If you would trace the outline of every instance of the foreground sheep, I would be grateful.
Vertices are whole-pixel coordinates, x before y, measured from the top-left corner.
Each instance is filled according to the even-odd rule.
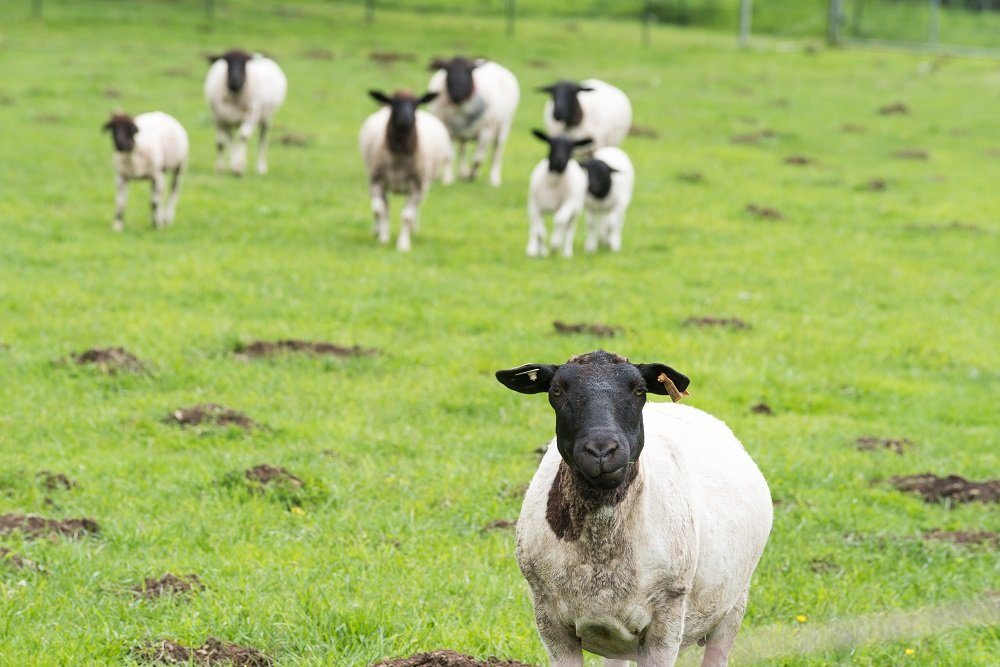
[[[581,167],[586,171],[588,179],[588,187],[585,203],[587,219],[587,234],[584,247],[586,252],[595,252],[600,242],[616,253],[621,247],[621,238],[627,210],[632,198],[635,174],[632,164],[626,153],[619,148],[608,146],[595,151],[592,158],[580,162]]]
[[[517,79],[509,70],[494,62],[456,57],[450,60],[434,60],[429,67],[436,71],[428,85],[428,90],[439,93],[428,109],[444,122],[454,140],[458,141],[458,159],[461,178],[474,180],[488,148],[493,147],[490,182],[495,188],[501,185],[503,151],[508,138],[519,101],[520,91]],[[476,141],[475,152],[467,163],[464,158],[466,141]],[[444,183],[451,183],[454,177],[450,168],[444,176]]]
[[[571,158],[575,149],[591,144],[589,139],[574,140],[563,136],[551,137],[537,129],[532,131],[536,137],[550,146],[548,156],[537,164],[530,178],[528,203],[529,227],[529,237],[526,252],[529,257],[548,256],[547,235],[544,214],[553,213],[553,230],[550,244],[555,251],[561,249],[565,257],[572,257],[576,219],[584,208],[588,182],[586,174],[578,162]]]
[[[561,81],[539,89],[550,94],[551,99],[547,101],[544,110],[544,121],[548,134],[563,134],[576,139],[587,137],[593,139],[593,149],[609,146],[617,146],[625,139],[631,127],[632,109],[628,97],[618,88],[597,79],[588,79],[579,84],[568,81]]]
[[[437,93],[429,92],[418,98],[407,92],[397,92],[391,98],[380,91],[368,91],[371,97],[385,106],[367,118],[360,131],[359,142],[361,153],[369,175],[369,190],[374,218],[374,232],[381,243],[388,243],[390,234],[387,191],[409,194],[401,215],[401,228],[397,243],[397,250],[406,252],[411,249],[411,235],[418,225],[419,208],[430,187],[432,180],[450,168],[452,157],[451,141],[446,127],[433,115],[416,108],[436,98]]]
[[[116,210],[112,226],[115,231],[122,231],[124,227],[124,212],[126,207],[129,180],[151,180],[152,223],[155,228],[160,228],[173,222],[179,195],[181,177],[187,165],[189,144],[186,132],[177,120],[165,113],[156,111],[139,115],[135,118],[123,113],[115,113],[102,128],[111,134],[115,152],[114,163],[116,174]],[[169,197],[164,205],[167,174],[171,174],[171,185]]]
[[[680,649],[696,643],[706,645],[702,666],[725,666],[747,605],[750,580],[762,553],[772,525],[772,503],[765,479],[728,427],[717,419],[695,408],[669,404],[646,404],[647,392],[680,399],[689,383],[688,377],[663,364],[633,364],[618,355],[599,350],[571,359],[564,365],[530,364],[496,373],[498,380],[512,390],[527,394],[546,392],[556,414],[556,433],[529,487],[517,524],[517,560],[531,588],[538,630],[554,666],[583,667],[581,649],[615,660],[636,660],[641,667],[671,667]]]
[[[285,100],[288,81],[279,66],[272,60],[261,55],[254,55],[238,50],[232,50],[223,54],[207,56],[211,65],[205,80],[204,95],[212,110],[216,125],[217,171],[225,171],[225,148],[230,147],[230,168],[235,175],[242,175],[246,170],[247,144],[256,127],[260,127],[256,167],[259,174],[266,174],[268,170],[267,159],[268,133],[273,117]],[[233,143],[233,130],[237,137]]]

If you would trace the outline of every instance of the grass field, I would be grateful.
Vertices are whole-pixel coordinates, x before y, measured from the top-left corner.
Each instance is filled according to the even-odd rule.
[[[995,505],[932,506],[888,486],[888,476],[931,471],[980,480],[998,476],[998,268],[1000,221],[1000,69],[997,62],[808,49],[788,41],[738,52],[729,36],[659,28],[649,49],[639,47],[635,26],[615,22],[524,19],[514,40],[504,38],[502,20],[385,11],[368,27],[358,6],[235,1],[221,3],[214,30],[202,26],[197,3],[64,1],[47,3],[44,23],[8,14],[0,35],[0,511],[96,519],[101,535],[75,540],[0,535],[0,544],[45,566],[46,574],[0,565],[0,663],[23,665],[121,663],[141,641],[167,636],[195,646],[210,635],[261,648],[281,664],[354,665],[440,647],[543,663],[526,588],[514,561],[512,532],[481,528],[496,519],[514,519],[553,419],[545,400],[506,392],[492,377],[493,370],[529,362],[555,362],[602,345],[640,361],[663,361],[692,376],[691,403],[728,421],[763,470],[777,500],[774,532],[754,580],[744,634],[817,628],[839,620],[980,599],[1000,582],[996,548],[923,540],[930,528],[1000,531]],[[355,131],[374,107],[365,90],[425,86],[427,58],[457,52],[486,54],[509,66],[521,79],[522,99],[501,190],[467,182],[431,190],[412,252],[404,256],[374,243]],[[639,175],[621,253],[535,261],[525,258],[527,177],[544,148],[528,134],[540,121],[543,97],[532,89],[562,76],[615,81],[633,100],[636,123],[659,133],[625,142]],[[205,53],[236,45],[266,50],[282,64],[291,85],[275,136],[295,134],[305,146],[272,145],[270,176],[238,180],[212,172],[213,130],[201,93]],[[184,122],[192,139],[192,161],[173,228],[150,229],[146,185],[134,184],[124,234],[114,235],[111,145],[99,126],[116,105],[134,113],[160,108]],[[1000,650],[996,625],[772,657],[768,665],[989,665]],[[383,353],[351,361],[295,355],[245,362],[231,352],[239,342],[290,337],[378,347]],[[161,422],[174,408],[212,401],[244,411],[269,429],[183,429]],[[114,376],[54,361],[92,346],[122,345],[151,365],[151,374]],[[184,599],[136,600],[126,587],[166,571],[198,573],[208,588]],[[307,484],[295,493],[251,493],[238,481],[242,470],[260,463],[284,466]],[[552,334],[552,320],[609,322],[627,330],[614,341]],[[856,449],[858,436],[908,438],[916,444],[903,454]],[[750,329],[684,327],[686,318],[741,317]],[[64,473],[78,483],[70,490],[45,490],[35,477],[42,470]],[[369,57],[374,50],[414,54],[415,60],[380,66]],[[782,219],[759,219],[746,211],[748,204],[775,208]],[[880,106],[905,102],[909,114],[879,115]],[[930,159],[899,159],[894,152],[918,149]],[[763,401],[774,415],[751,413]]]

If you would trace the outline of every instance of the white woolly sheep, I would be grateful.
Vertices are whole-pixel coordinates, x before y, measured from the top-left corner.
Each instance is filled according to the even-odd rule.
[[[462,57],[456,57],[450,60],[434,59],[429,68],[436,71],[428,85],[428,90],[440,94],[427,108],[444,122],[454,140],[458,142],[458,161],[461,178],[474,180],[488,148],[493,147],[490,182],[495,188],[501,185],[503,151],[510,132],[520,96],[520,91],[517,79],[510,71],[497,63],[481,59],[473,61]],[[477,146],[469,161],[465,162],[465,143],[474,140]],[[454,176],[450,168],[443,177],[445,184],[453,182]]]
[[[247,143],[255,129],[259,126],[259,137],[256,168],[259,174],[266,174],[268,170],[267,159],[268,133],[273,117],[285,100],[287,89],[287,79],[279,66],[273,60],[258,54],[254,55],[238,50],[232,50],[223,54],[207,56],[211,65],[205,80],[204,95],[212,110],[216,126],[216,170],[221,173],[225,168],[225,149],[230,147],[230,168],[235,175],[242,175],[246,169]],[[233,142],[233,130],[237,136]]]
[[[664,364],[633,364],[620,356],[600,350],[569,359],[564,365],[530,364],[496,373],[500,383],[521,394],[546,392],[556,414],[556,434],[529,486],[516,527],[518,564],[531,589],[538,631],[554,667],[583,667],[582,649],[605,656],[605,665],[621,667],[633,659],[642,667],[673,667],[680,649],[694,644],[705,645],[702,667],[725,666],[748,602],[750,580],[765,547],[772,523],[772,503],[766,480],[726,424],[696,408],[669,404],[646,404],[647,392],[681,398],[690,380]]]
[[[419,208],[430,187],[431,181],[451,166],[452,152],[450,137],[444,124],[433,115],[416,108],[436,98],[437,93],[429,92],[418,98],[407,92],[397,92],[391,98],[380,91],[368,91],[371,97],[385,106],[368,117],[360,130],[359,143],[362,156],[369,175],[369,190],[374,218],[374,233],[381,243],[388,243],[390,234],[387,191],[409,194],[401,215],[401,228],[397,243],[398,251],[409,251],[411,246],[411,235],[418,227]]]
[[[628,134],[632,120],[632,109],[628,97],[618,88],[597,79],[588,79],[579,84],[568,81],[561,81],[539,89],[552,97],[545,103],[544,120],[548,134],[564,134],[575,139],[590,137],[593,141],[593,149],[609,146],[618,146]]]
[[[587,224],[587,234],[584,247],[586,252],[596,252],[599,242],[616,252],[621,249],[621,237],[626,213],[632,198],[635,174],[632,164],[626,153],[619,148],[610,146],[596,150],[592,158],[579,162],[588,175],[588,189],[585,201]]]
[[[134,118],[123,113],[115,113],[102,129],[111,133],[115,152],[113,161],[116,173],[116,210],[112,226],[115,231],[121,231],[124,227],[124,216],[130,180],[147,179],[151,181],[152,220],[155,229],[173,223],[179,193],[181,177],[186,168],[189,148],[188,137],[184,129],[176,119],[162,112],[156,111],[142,114]],[[163,204],[168,173],[172,175],[170,198]]]
[[[563,136],[551,137],[536,129],[532,134],[549,145],[549,153],[546,159],[541,160],[531,174],[528,199],[529,237],[526,252],[529,257],[548,256],[547,237],[544,213],[553,213],[553,230],[550,244],[555,251],[561,248],[564,257],[572,257],[576,219],[584,207],[588,181],[587,176],[580,164],[572,158],[572,152],[577,148],[590,145],[590,138],[575,140]]]

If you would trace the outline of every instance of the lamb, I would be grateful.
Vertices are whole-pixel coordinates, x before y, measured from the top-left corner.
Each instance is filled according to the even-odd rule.
[[[511,390],[528,394],[546,392],[556,414],[556,434],[526,492],[516,530],[516,560],[531,589],[538,631],[554,667],[583,667],[582,649],[605,656],[605,665],[623,666],[622,660],[636,660],[640,667],[672,667],[681,649],[696,643],[705,646],[702,666],[725,666],[748,602],[750,579],[760,559],[772,525],[772,504],[766,480],[726,424],[696,408],[671,404],[646,404],[646,394],[669,395],[676,401],[686,394],[689,378],[663,363],[635,364],[616,354],[600,350],[571,358],[563,365],[529,364],[495,373],[498,380]]]
[[[445,125],[435,116],[417,108],[438,96],[436,92],[428,92],[418,98],[408,92],[397,92],[391,97],[374,90],[368,92],[371,97],[385,106],[368,117],[361,127],[359,138],[360,150],[369,175],[369,190],[374,218],[374,233],[381,243],[388,243],[390,233],[387,191],[409,194],[401,216],[402,223],[396,249],[405,252],[411,249],[411,233],[417,229],[420,204],[429,190],[431,182],[451,167],[452,155],[451,141]]]
[[[428,85],[428,90],[439,94],[429,107],[430,111],[445,123],[453,139],[458,142],[458,160],[461,177],[470,181],[475,180],[478,169],[483,162],[488,147],[492,145],[493,151],[489,182],[495,187],[501,186],[502,159],[520,97],[520,91],[517,79],[509,70],[494,62],[481,59],[473,61],[460,56],[449,60],[436,59],[430,63],[430,70],[436,70]],[[465,143],[474,140],[477,146],[469,162],[465,162]],[[444,175],[444,183],[452,183],[454,176],[450,168]]]
[[[628,134],[632,119],[632,109],[628,97],[618,88],[597,79],[588,79],[579,84],[568,81],[561,81],[538,89],[551,95],[551,99],[546,102],[544,113],[544,123],[549,134],[563,134],[576,139],[587,137],[593,139],[593,149],[609,146],[618,146]]]
[[[572,257],[576,217],[583,211],[587,189],[587,176],[580,164],[572,159],[572,152],[577,148],[589,145],[592,141],[588,138],[576,140],[561,136],[551,137],[536,128],[532,134],[549,145],[549,155],[534,167],[530,180],[528,201],[529,237],[526,252],[529,257],[547,256],[546,229],[543,214],[553,212],[553,232],[551,238],[552,249],[558,250],[561,246],[564,257]]]
[[[585,201],[587,220],[587,235],[584,246],[585,252],[596,252],[599,242],[608,246],[616,253],[621,249],[621,236],[627,210],[632,198],[635,174],[632,164],[626,153],[617,147],[608,146],[596,150],[592,158],[579,162],[588,175],[588,189]]]
[[[161,228],[173,222],[179,195],[181,177],[186,168],[189,148],[188,136],[180,123],[168,114],[155,111],[142,114],[134,118],[124,113],[116,113],[103,125],[103,130],[111,133],[115,152],[113,160],[116,173],[116,209],[112,227],[116,231],[124,230],[124,216],[130,180],[147,179],[151,180],[152,220],[154,228]],[[172,178],[169,198],[164,206],[164,197],[168,172]]]
[[[208,56],[210,67],[205,80],[204,95],[212,110],[216,126],[216,172],[225,171],[225,149],[230,146],[230,169],[236,176],[242,176],[246,166],[248,140],[259,125],[259,135],[256,170],[260,175],[267,174],[267,134],[275,114],[285,100],[287,89],[287,79],[279,66],[272,60],[260,54],[253,55],[240,50],[231,50],[223,54]],[[237,130],[235,144],[233,140],[233,129]]]

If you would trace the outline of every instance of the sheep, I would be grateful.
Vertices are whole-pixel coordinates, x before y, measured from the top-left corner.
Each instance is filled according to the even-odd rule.
[[[591,144],[590,138],[574,140],[563,136],[550,137],[536,128],[532,134],[549,145],[549,155],[538,163],[531,174],[528,199],[529,237],[526,252],[529,257],[547,256],[546,229],[543,213],[554,212],[551,245],[555,251],[561,247],[564,257],[572,257],[576,217],[583,211],[587,186],[587,176],[579,163],[572,159],[572,150]]]
[[[152,221],[154,228],[161,228],[173,222],[179,195],[181,177],[187,166],[189,145],[187,133],[179,122],[166,113],[156,111],[142,114],[134,118],[124,113],[115,113],[104,125],[102,129],[111,133],[115,152],[113,160],[116,173],[116,209],[112,227],[116,231],[124,230],[124,213],[127,201],[128,181],[139,179],[151,179]],[[165,206],[163,201],[168,173],[172,176],[170,194]]]
[[[588,137],[593,140],[592,150],[607,146],[618,146],[627,135],[631,127],[632,111],[628,97],[618,88],[597,79],[588,79],[579,84],[568,81],[561,81],[538,89],[551,95],[551,99],[546,102],[544,110],[544,123],[549,134],[563,134],[576,139]]]
[[[585,201],[587,224],[587,235],[584,246],[585,252],[595,252],[600,242],[610,247],[611,251],[618,252],[621,247],[621,236],[627,210],[632,198],[635,174],[632,164],[626,153],[617,147],[609,146],[595,150],[593,157],[579,162],[588,175],[588,189]]]
[[[510,71],[497,63],[481,59],[472,61],[461,56],[449,60],[435,59],[428,67],[435,72],[428,85],[428,90],[440,94],[429,106],[430,111],[445,123],[453,139],[458,142],[458,160],[461,178],[473,181],[489,147],[493,147],[490,182],[495,187],[500,187],[503,154],[520,98],[520,91],[517,79]],[[464,158],[466,141],[476,141],[475,152],[467,163]],[[449,185],[455,178],[450,168],[444,175],[444,182]]]
[[[225,171],[225,149],[230,146],[230,169],[236,176],[242,176],[246,166],[248,140],[259,125],[259,135],[256,170],[261,175],[267,174],[267,136],[273,117],[285,100],[287,89],[287,79],[279,66],[272,60],[260,54],[253,55],[240,50],[231,50],[223,54],[207,56],[210,67],[205,80],[204,95],[212,110],[216,126],[216,172]],[[233,144],[233,130],[237,128],[236,139]]]
[[[676,401],[686,394],[689,378],[663,363],[635,364],[616,354],[600,350],[571,358],[563,365],[529,364],[495,373],[498,380],[511,390],[528,394],[546,392],[556,415],[556,434],[527,490],[516,526],[516,559],[532,593],[537,629],[554,666],[583,667],[581,649],[605,656],[605,665],[624,665],[617,661],[636,660],[640,667],[671,667],[681,649],[695,643],[705,646],[702,666],[725,666],[748,602],[750,579],[760,559],[772,526],[772,502],[765,478],[729,428],[717,418],[690,406],[646,403],[647,394],[669,395]]]
[[[362,125],[359,136],[361,154],[369,175],[369,190],[374,218],[374,233],[381,243],[388,243],[390,233],[387,191],[409,194],[401,216],[401,228],[397,243],[397,250],[404,252],[411,249],[411,235],[418,227],[419,206],[426,195],[433,179],[450,168],[452,157],[451,141],[445,125],[435,116],[417,108],[438,96],[436,92],[428,92],[418,98],[408,92],[397,92],[391,97],[373,89],[368,95],[385,106],[368,117]]]

